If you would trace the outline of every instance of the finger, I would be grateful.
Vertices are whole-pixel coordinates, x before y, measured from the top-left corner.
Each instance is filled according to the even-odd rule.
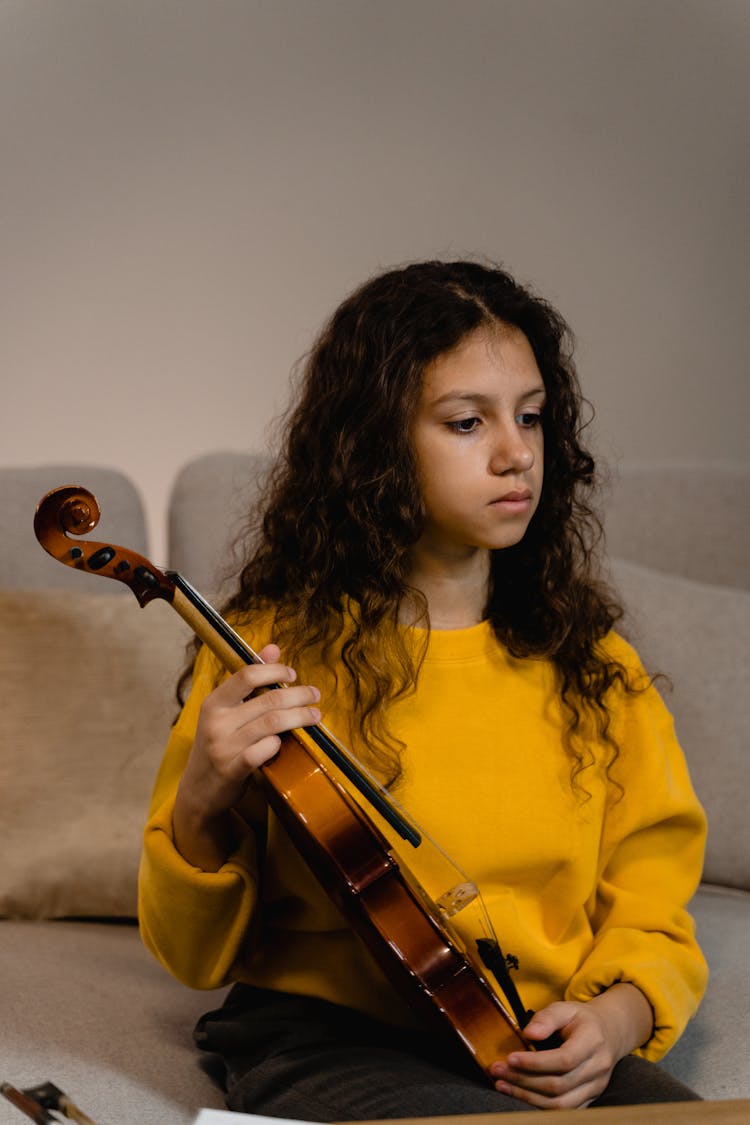
[[[561,1047],[544,1051],[511,1052],[505,1060],[493,1065],[493,1072],[497,1071],[498,1077],[503,1072],[511,1070],[532,1073],[546,1073],[559,1074],[567,1072],[580,1063],[587,1053],[585,1045],[575,1042],[565,1041]]]
[[[495,1087],[499,1093],[507,1095],[541,1110],[557,1110],[583,1108],[591,1104],[601,1093],[603,1088],[587,1083],[569,1090],[559,1095],[550,1095],[531,1089],[505,1082],[496,1082]]]
[[[536,1012],[524,1028],[524,1035],[533,1041],[543,1041],[555,1032],[563,1030],[575,1017],[580,1011],[581,1005],[576,1002],[557,1001]]]
[[[245,782],[253,773],[276,755],[282,746],[282,736],[273,734],[252,743],[244,748],[231,762],[227,768],[227,780],[237,783]]]
[[[578,1080],[580,1067],[567,1068],[541,1072],[506,1066],[502,1074],[498,1075],[499,1080],[526,1088],[545,1092],[551,1095],[556,1095],[565,1091]]]
[[[228,780],[240,781],[275,755],[282,745],[283,735],[296,728],[311,726],[320,721],[320,711],[312,705],[268,710],[255,716],[236,731],[227,743],[227,756],[224,766],[224,775]],[[299,689],[308,692],[317,689]]]
[[[531,1075],[563,1075],[576,1069],[591,1053],[588,1044],[582,1037],[565,1041],[562,1047],[545,1051],[513,1052],[505,1059],[491,1065],[490,1071],[493,1077],[505,1079],[510,1076]]]
[[[252,742],[268,736],[285,733],[298,728],[313,726],[321,720],[321,712],[315,705],[320,695],[317,689],[311,686],[305,686],[293,690],[293,699],[286,699],[292,692],[274,692],[257,698],[253,698],[236,710],[236,715],[241,718],[234,735],[234,740],[241,742]]]
[[[212,702],[204,701],[196,735],[196,745],[212,768],[227,779],[238,780],[245,772],[266,760],[279,749],[279,741],[277,736],[298,727],[315,725],[321,718],[320,711],[315,705],[321,696],[319,690],[310,684],[281,690],[270,690],[265,693],[234,704],[228,704],[216,698],[218,691],[213,694]],[[273,740],[256,749],[256,745],[269,737]]]
[[[281,651],[277,645],[271,643],[267,645],[257,654],[258,659],[255,663],[259,663],[268,666],[274,666],[285,667],[291,679],[285,680],[282,673],[274,683],[281,682],[285,683],[292,682],[296,677],[296,672],[292,669],[282,665],[280,659],[281,655]]]
[[[556,1068],[547,1073],[510,1066],[507,1061],[497,1065],[496,1072],[498,1079],[495,1086],[500,1092],[517,1096],[543,1108],[569,1108],[585,1104],[597,1097],[606,1086],[612,1067],[595,1051],[591,1053],[584,1051],[582,1058],[578,1051],[579,1065],[569,1065],[562,1073]],[[537,1063],[553,1052],[549,1052],[532,1059]]]
[[[268,688],[277,683],[290,684],[296,680],[296,672],[291,668],[281,663],[248,664],[227,679],[212,693],[212,697],[217,705],[230,706],[241,703],[261,688]]]
[[[527,1073],[509,1069],[505,1076],[496,1082],[496,1088],[501,1092],[515,1096],[545,1108],[569,1108],[583,1104],[586,1098],[595,1097],[601,1087],[594,1091],[594,1084],[599,1075],[599,1068],[592,1068],[587,1062],[564,1073],[548,1074]],[[601,1086],[606,1085],[606,1078]]]
[[[515,1053],[503,1061],[492,1064],[490,1070],[493,1078],[511,1080],[527,1076],[542,1075],[561,1075],[570,1071],[572,1062],[564,1057],[560,1057],[560,1051],[549,1051],[542,1054],[533,1052],[521,1052]]]
[[[587,1053],[587,1046],[579,1036],[575,1039],[576,1019],[580,1011],[580,1005],[569,1002],[554,1002],[535,1014],[524,1028],[524,1035],[532,1042],[542,1043],[555,1033],[562,1044],[551,1049],[520,1052],[515,1050],[504,1060],[505,1066],[531,1072],[560,1074],[571,1070],[581,1062]],[[496,1071],[498,1077],[504,1077],[502,1061]]]
[[[306,706],[317,708],[320,698],[320,692],[314,685],[296,685],[282,690],[269,690],[257,695],[252,695],[241,701],[239,705],[230,709],[231,720],[238,730],[270,712],[283,712],[300,709]]]

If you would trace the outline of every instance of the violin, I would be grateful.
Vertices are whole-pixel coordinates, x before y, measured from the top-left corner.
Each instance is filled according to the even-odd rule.
[[[502,953],[476,887],[459,871],[457,883],[434,900],[347,786],[351,784],[403,840],[413,847],[435,846],[390,796],[323,725],[293,730],[283,737],[278,753],[256,771],[269,805],[328,895],[411,1006],[434,1028],[450,1031],[488,1078],[490,1065],[514,1049],[533,1050],[554,1046],[556,1042],[530,1043],[521,1030],[533,1013],[525,1009],[508,971],[514,961]],[[93,494],[81,486],[62,486],[42,497],[33,520],[36,537],[44,549],[64,565],[125,583],[143,608],[156,598],[168,602],[231,673],[250,663],[262,663],[259,656],[178,572],[160,570],[145,557],[120,546],[87,540],[79,544],[69,536],[82,537],[95,528],[101,511]],[[449,920],[472,900],[481,910],[485,933],[470,947]]]

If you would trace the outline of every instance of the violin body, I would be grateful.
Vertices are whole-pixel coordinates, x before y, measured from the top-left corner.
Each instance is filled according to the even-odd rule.
[[[279,753],[261,768],[266,799],[320,883],[360,937],[388,977],[427,1023],[456,1033],[482,1071],[514,1049],[532,1049],[457,934],[406,867],[393,856],[390,844],[362,809],[319,760],[315,747],[305,746],[304,731],[284,737]]]
[[[392,845],[343,784],[339,769],[332,769],[308,728],[284,735],[279,752],[258,770],[268,803],[320,883],[384,971],[428,1024],[453,1034],[482,1071],[514,1049],[536,1049],[524,1038],[520,1023],[490,984],[480,963],[403,862],[394,856]],[[179,575],[161,571],[147,559],[119,546],[89,542],[72,546],[69,534],[80,536],[95,528],[100,513],[94,495],[79,486],[66,486],[44,496],[37,509],[34,529],[41,545],[63,564],[127,583],[142,607],[157,598],[168,601],[230,672],[260,659]]]

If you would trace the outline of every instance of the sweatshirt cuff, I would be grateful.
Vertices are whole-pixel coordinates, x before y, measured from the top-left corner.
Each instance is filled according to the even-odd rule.
[[[252,832],[242,836],[235,851],[217,872],[205,872],[186,861],[175,846],[171,829],[171,813],[161,808],[151,819],[145,833],[139,876],[139,922],[144,942],[161,963],[178,979],[193,988],[206,989],[221,987],[232,979],[232,970],[247,933],[257,900],[256,847]]]
[[[674,1044],[697,1009],[707,981],[707,966],[702,956],[684,946],[675,946],[674,941],[662,934],[620,930],[606,935],[572,979],[566,991],[565,999],[586,1002],[618,983],[630,983],[641,991],[651,1006],[655,1018],[651,1038],[631,1053],[658,1062]]]

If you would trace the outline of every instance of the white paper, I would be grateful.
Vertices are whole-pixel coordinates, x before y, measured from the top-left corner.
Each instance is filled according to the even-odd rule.
[[[292,1119],[273,1118],[265,1116],[210,1109],[202,1109],[192,1125],[237,1125],[239,1121],[253,1122],[257,1125],[312,1125],[310,1123]]]

